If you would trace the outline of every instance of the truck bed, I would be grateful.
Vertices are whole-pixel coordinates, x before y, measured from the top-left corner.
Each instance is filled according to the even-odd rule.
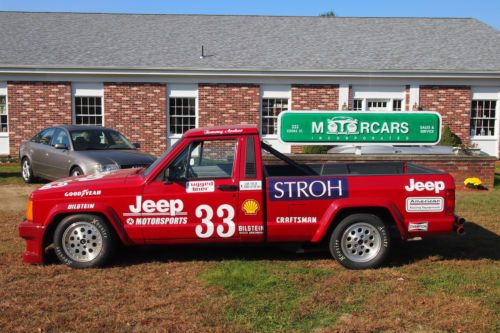
[[[336,163],[314,164],[304,164],[311,172],[312,175],[336,175],[386,175],[409,174],[439,174],[444,172],[404,162],[371,162],[367,163]],[[268,177],[279,176],[303,176],[307,174],[290,165],[270,164],[264,166],[266,172]]]

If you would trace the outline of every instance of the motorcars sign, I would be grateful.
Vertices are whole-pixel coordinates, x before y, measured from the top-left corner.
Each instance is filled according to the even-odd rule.
[[[322,111],[287,111],[280,114],[278,120],[278,137],[284,143],[305,144],[351,144],[360,146],[376,144],[419,145],[435,145],[440,141],[442,120],[439,113],[423,111],[413,112],[404,112]]]

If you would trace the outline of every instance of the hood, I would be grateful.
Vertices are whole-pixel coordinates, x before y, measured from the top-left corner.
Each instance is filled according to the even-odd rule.
[[[104,164],[116,164],[121,166],[126,165],[132,166],[137,165],[148,165],[154,162],[157,159],[153,156],[136,150],[86,150],[82,151],[76,151],[76,153],[84,158],[88,158],[93,160],[97,163]]]
[[[32,192],[31,197],[43,197],[47,196],[52,197],[61,194],[65,197],[86,196],[100,195],[103,188],[113,188],[125,183],[128,177],[136,174],[142,169],[138,168],[134,168],[130,169],[123,169],[75,177],[63,178],[53,182],[44,185]]]

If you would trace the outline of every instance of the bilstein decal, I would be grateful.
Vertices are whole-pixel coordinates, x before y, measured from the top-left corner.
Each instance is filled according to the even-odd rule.
[[[79,203],[75,204],[68,204],[67,209],[70,210],[88,209],[93,209],[95,205],[94,203]]]
[[[295,179],[291,178],[277,179],[273,179],[269,181],[270,189],[269,195],[271,200],[314,200],[331,199],[348,197],[348,186],[346,178],[335,178],[312,178],[308,179],[300,178]]]

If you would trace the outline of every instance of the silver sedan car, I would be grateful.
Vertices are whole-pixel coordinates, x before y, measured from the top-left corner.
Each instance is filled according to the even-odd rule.
[[[62,125],[44,129],[28,141],[21,145],[19,155],[21,163],[23,180],[28,183],[34,181],[36,177],[50,180],[54,180],[65,177],[109,171],[119,169],[137,167],[147,167],[157,159],[153,156],[138,151],[139,145],[130,143],[120,132],[108,128],[93,126]]]

